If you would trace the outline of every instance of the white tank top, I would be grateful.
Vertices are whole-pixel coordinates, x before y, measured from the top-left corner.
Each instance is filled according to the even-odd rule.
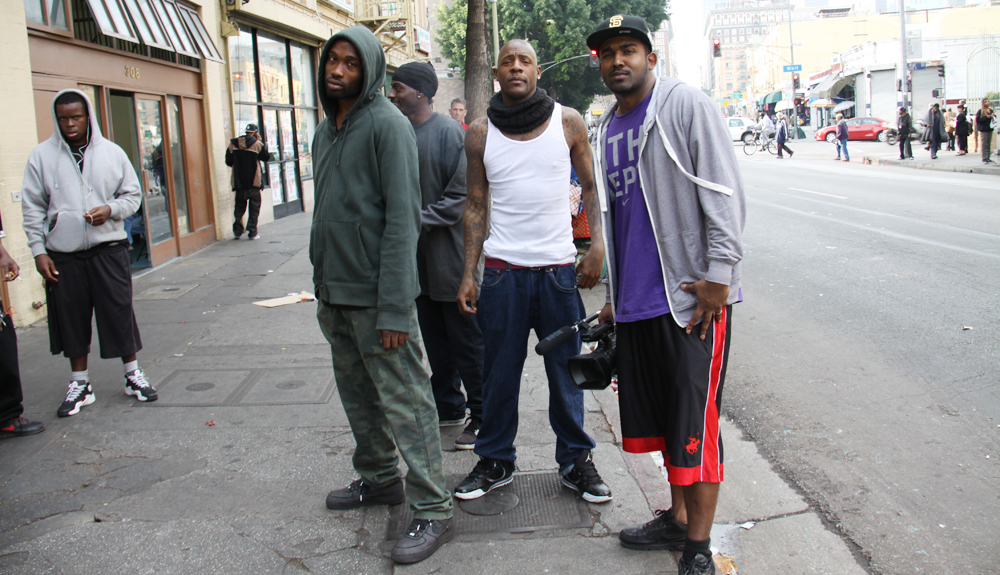
[[[541,135],[529,141],[521,141],[508,138],[490,121],[484,155],[484,163],[492,198],[490,217],[490,234],[484,245],[484,254],[489,257],[501,259],[513,264],[531,267],[572,263],[577,253],[573,238],[570,210],[569,187],[571,172],[570,149],[565,139],[562,120],[561,105],[556,103],[549,124]]]

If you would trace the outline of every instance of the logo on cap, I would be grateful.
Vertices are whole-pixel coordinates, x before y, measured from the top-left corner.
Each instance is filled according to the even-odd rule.
[[[609,27],[618,27],[622,25],[623,21],[623,15],[616,15],[611,17],[609,21]]]

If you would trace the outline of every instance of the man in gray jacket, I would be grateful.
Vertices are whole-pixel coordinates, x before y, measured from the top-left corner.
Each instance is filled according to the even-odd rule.
[[[464,270],[463,215],[466,202],[466,173],[467,163],[464,147],[465,130],[447,116],[433,112],[432,99],[438,89],[438,78],[431,64],[414,62],[405,64],[394,73],[388,97],[413,125],[417,140],[420,184],[422,197],[421,228],[417,251],[417,264],[422,294],[416,300],[420,327],[432,372],[431,382],[441,426],[466,425],[466,408],[471,415],[465,429],[456,440],[455,447],[460,450],[473,450],[482,422],[483,398],[482,377],[484,354],[483,335],[475,316],[461,314],[454,303]],[[460,390],[464,382],[467,398]]]
[[[646,24],[639,17],[618,15],[601,24],[586,42],[599,55],[602,78],[618,102],[602,116],[594,143],[595,181],[603,203],[605,244],[610,279],[608,301],[599,319],[616,322],[623,448],[630,452],[662,451],[674,506],[644,525],[622,530],[620,540],[625,547],[643,550],[664,549],[683,551],[678,566],[680,575],[716,573],[710,550],[710,534],[723,470],[719,415],[729,347],[732,304],[740,300],[740,267],[744,213],[743,186],[727,127],[715,104],[700,91],[670,77],[654,78],[657,56],[652,51]]]
[[[88,367],[91,339],[91,317],[96,314],[102,359],[121,358],[124,365],[125,392],[141,401],[155,401],[158,395],[139,368],[136,354],[142,347],[132,303],[131,272],[123,220],[137,211],[141,201],[140,186],[133,166],[123,149],[102,136],[94,108],[84,92],[72,89],[59,92],[53,102],[53,119],[57,128],[51,137],[34,148],[29,156],[22,185],[23,226],[38,272],[45,278],[51,353],[69,357],[72,374],[66,398],[56,413],[61,417],[73,415],[96,399],[89,377]]]

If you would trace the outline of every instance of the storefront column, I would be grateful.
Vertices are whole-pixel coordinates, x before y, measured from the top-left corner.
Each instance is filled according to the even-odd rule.
[[[18,110],[17,114],[6,114],[3,123],[3,135],[0,139],[0,211],[6,236],[2,241],[5,248],[21,267],[21,279],[8,283],[12,305],[16,312],[13,318],[16,326],[24,326],[44,318],[45,309],[33,309],[30,303],[46,299],[40,276],[37,272],[23,231],[21,201],[13,201],[12,194],[20,191],[25,167],[29,154],[38,142],[35,118],[30,56],[23,2],[9,2],[0,21],[0,52],[3,56],[3,64],[0,68],[0,110]]]

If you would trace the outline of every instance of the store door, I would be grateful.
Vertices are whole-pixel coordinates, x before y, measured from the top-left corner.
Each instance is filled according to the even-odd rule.
[[[297,171],[298,167],[294,142],[294,126],[292,122],[292,111],[287,109],[263,108],[264,138],[272,157],[267,166],[268,180],[271,188],[274,218],[277,219],[303,211]]]

